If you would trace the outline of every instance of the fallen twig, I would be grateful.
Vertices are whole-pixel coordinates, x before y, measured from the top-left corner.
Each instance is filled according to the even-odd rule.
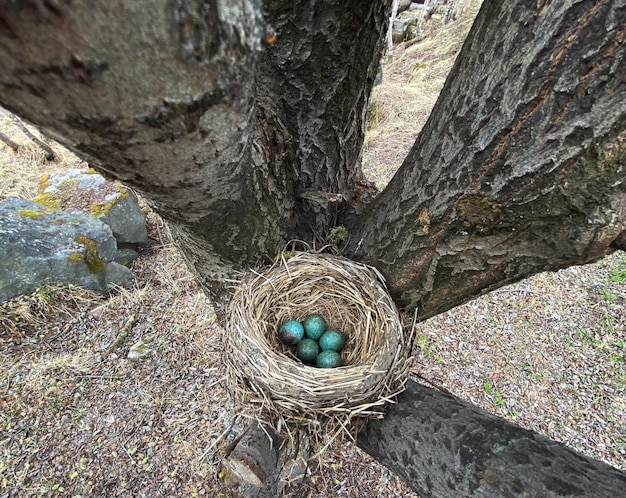
[[[2,141],[14,151],[17,152],[19,145],[15,143],[12,139],[5,134],[1,132],[0,133],[0,140]]]
[[[50,146],[34,135],[22,122],[18,117],[11,113],[8,113],[9,117],[14,124],[29,138],[37,145],[46,152],[46,160],[51,161],[56,159],[56,155]]]

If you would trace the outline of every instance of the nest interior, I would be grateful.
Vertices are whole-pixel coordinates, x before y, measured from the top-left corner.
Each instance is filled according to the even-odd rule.
[[[298,253],[292,258],[243,280],[232,300],[228,320],[228,348],[226,357],[230,376],[236,385],[241,401],[287,420],[302,422],[317,422],[321,416],[364,417],[380,414],[382,406],[403,388],[408,347],[398,313],[386,289],[381,275],[374,269],[341,257],[323,254]],[[302,320],[311,313],[320,313],[332,328],[342,331],[347,339],[343,352],[344,366],[331,369],[321,369],[301,363],[290,348],[279,341],[277,334],[280,325],[287,320]]]

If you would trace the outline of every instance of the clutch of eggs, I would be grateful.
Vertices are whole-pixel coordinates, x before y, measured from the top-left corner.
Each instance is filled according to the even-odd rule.
[[[336,329],[329,329],[326,321],[320,314],[310,314],[301,322],[297,320],[287,320],[279,327],[278,336],[280,341],[289,346],[295,346],[295,353],[298,359],[307,365],[314,365],[320,368],[332,368],[344,365],[341,353],[346,341],[345,335]]]

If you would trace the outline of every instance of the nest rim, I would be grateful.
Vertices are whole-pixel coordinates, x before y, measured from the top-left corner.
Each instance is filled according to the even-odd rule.
[[[299,252],[262,272],[254,272],[243,279],[233,297],[227,313],[227,333],[226,366],[231,386],[235,386],[235,397],[254,412],[253,417],[267,421],[277,418],[289,422],[319,425],[321,420],[339,420],[341,425],[355,418],[380,417],[384,406],[404,389],[411,340],[402,324],[397,310],[385,286],[383,277],[375,268],[338,256],[305,252]],[[329,327],[339,329],[348,337],[342,354],[347,364],[338,368],[322,369],[301,363],[289,348],[278,341],[277,332],[281,323],[289,319],[302,320],[311,313],[319,313],[327,320]]]

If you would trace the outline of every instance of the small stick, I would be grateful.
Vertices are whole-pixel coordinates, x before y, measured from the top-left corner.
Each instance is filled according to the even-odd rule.
[[[46,160],[49,161],[55,160],[56,156],[52,148],[37,137],[24,125],[18,117],[11,113],[8,113],[10,118],[15,125],[29,138],[37,145],[46,152]]]
[[[4,133],[0,132],[0,140],[16,152],[18,152],[17,151],[19,147],[11,138],[4,134]]]
[[[389,24],[387,35],[387,52],[388,60],[391,61],[393,54],[393,39],[392,35],[393,29],[393,23],[397,15],[398,5],[398,0],[393,0],[392,7],[392,11]]]

